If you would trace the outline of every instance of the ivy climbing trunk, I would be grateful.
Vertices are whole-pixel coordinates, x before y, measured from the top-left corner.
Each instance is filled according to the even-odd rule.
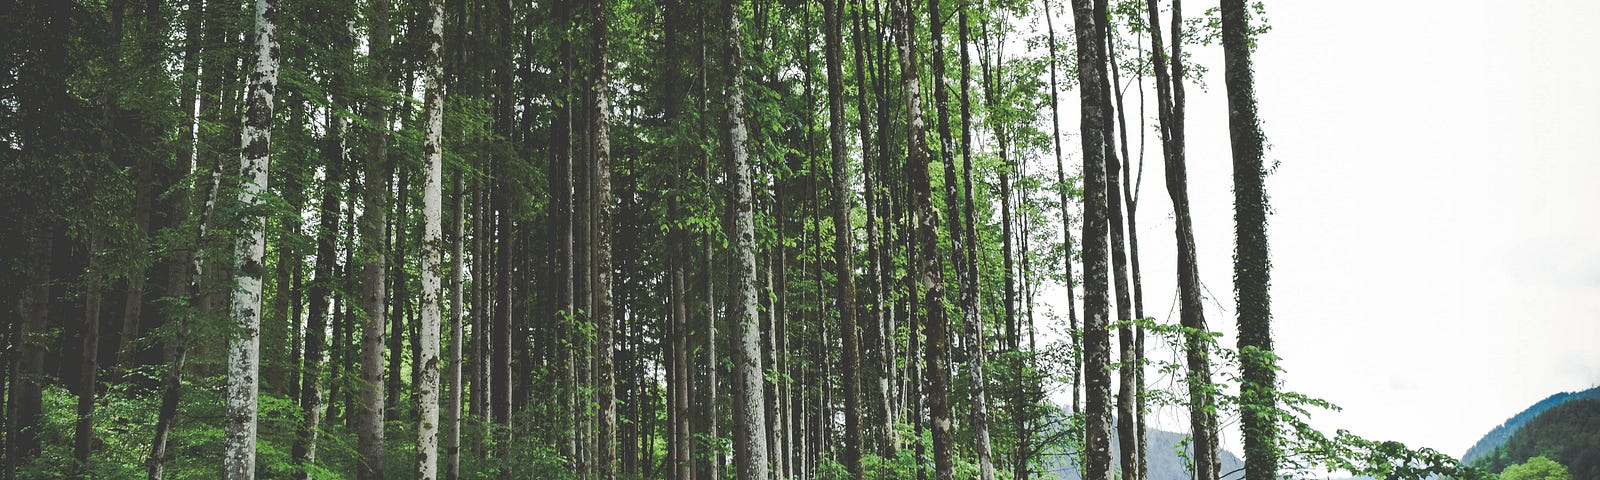
[[[1270,274],[1271,268],[1267,233],[1268,197],[1264,188],[1264,139],[1257,111],[1251,54],[1255,44],[1245,0],[1221,0],[1222,34],[1235,199],[1235,243],[1234,272],[1237,307],[1238,347],[1241,363],[1240,405],[1245,457],[1245,478],[1249,480],[1269,480],[1277,477],[1279,461],[1276,378],[1276,362],[1271,333]]]

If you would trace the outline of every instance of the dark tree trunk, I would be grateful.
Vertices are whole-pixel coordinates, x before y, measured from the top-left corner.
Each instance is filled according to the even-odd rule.
[[[843,60],[842,38],[843,0],[824,0],[825,51],[828,82],[829,136],[831,167],[832,218],[834,225],[835,286],[843,349],[841,363],[844,387],[844,432],[843,461],[851,477],[862,478],[865,474],[861,460],[862,429],[860,350],[855,298],[853,228],[850,216],[852,194],[849,190],[848,158],[846,158],[843,80],[842,66]]]
[[[1257,112],[1251,54],[1254,44],[1246,2],[1242,0],[1221,0],[1221,8],[1226,88],[1228,100],[1230,141],[1233,158],[1236,252],[1234,259],[1239,335],[1237,344],[1241,362],[1240,404],[1245,456],[1245,477],[1250,480],[1276,479],[1279,459],[1276,389],[1276,364],[1271,333],[1270,274],[1271,267],[1267,234],[1268,197],[1264,189],[1264,139]]]
[[[1196,472],[1198,480],[1216,480],[1219,476],[1217,463],[1216,420],[1210,409],[1210,373],[1207,342],[1200,332],[1206,329],[1197,270],[1192,218],[1189,211],[1184,144],[1184,120],[1183,73],[1181,47],[1181,2],[1174,1],[1172,23],[1174,30],[1170,72],[1167,66],[1168,58],[1163,50],[1157,2],[1148,0],[1153,62],[1157,76],[1161,132],[1166,168],[1167,190],[1174,204],[1175,233],[1178,250],[1178,273],[1180,324],[1191,331],[1185,340],[1191,430]]]
[[[337,265],[337,236],[340,230],[341,203],[339,191],[346,163],[343,138],[344,122],[331,115],[323,157],[327,163],[320,208],[320,218],[317,234],[317,249],[305,337],[300,404],[304,416],[292,450],[292,459],[302,467],[314,463],[323,398],[320,390],[326,329],[334,295],[335,270]],[[331,89],[338,93],[339,85]]]
[[[926,340],[924,354],[927,382],[927,392],[936,479],[949,480],[953,477],[953,466],[951,410],[948,400],[949,375],[948,340],[947,330],[949,323],[944,304],[943,262],[937,246],[938,218],[935,213],[929,168],[930,157],[924,133],[925,127],[921,114],[920,85],[916,63],[915,24],[910,11],[910,0],[902,0],[897,6],[900,59],[908,113],[909,150],[906,167],[917,226],[917,239],[920,261],[917,271],[923,295]],[[942,22],[943,18],[930,18],[931,22]]]
[[[1108,107],[1103,102],[1104,77],[1097,68],[1080,68],[1078,74],[1080,89],[1081,115],[1080,122],[1084,171],[1085,211],[1084,215],[1085,319],[1084,330],[1087,410],[1085,445],[1085,479],[1106,480],[1112,478],[1109,439],[1111,424],[1110,378],[1106,370],[1110,359],[1108,331],[1109,299],[1107,220],[1107,194],[1104,125]],[[1096,35],[1096,2],[1089,0],[1073,0],[1078,65],[1100,65],[1105,59]]]
[[[979,262],[976,245],[979,241],[976,229],[975,208],[972,186],[973,177],[970,82],[971,78],[968,33],[967,9],[964,5],[958,12],[959,43],[961,68],[961,117],[962,129],[961,144],[963,164],[961,201],[964,215],[951,215],[951,222],[959,220],[968,240],[965,244],[965,250],[957,256],[967,264],[962,286],[962,302],[965,307],[970,306],[970,312],[964,307],[966,334],[971,354],[968,360],[971,376],[972,421],[977,443],[981,480],[994,480],[994,471],[988,426],[990,421],[987,406],[986,382],[987,354],[979,295]],[[953,185],[954,181],[947,166],[947,182]]]

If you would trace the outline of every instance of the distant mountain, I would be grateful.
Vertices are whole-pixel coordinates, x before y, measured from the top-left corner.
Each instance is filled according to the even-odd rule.
[[[1566,466],[1573,479],[1600,479],[1600,399],[1581,398],[1564,402],[1537,415],[1514,433],[1498,448],[1478,459],[1475,463],[1497,473],[1511,464],[1522,463],[1535,456],[1544,456]]]
[[[1189,434],[1152,429],[1147,429],[1146,438],[1147,444],[1149,480],[1187,480],[1191,478],[1185,459],[1176,453],[1176,448]],[[1070,459],[1049,470],[1062,480],[1081,480],[1080,471]],[[1225,450],[1220,453],[1221,472],[1226,475],[1243,467],[1242,459],[1230,452]],[[1116,434],[1112,437],[1112,449],[1113,469],[1116,465],[1120,454],[1117,445]],[[1187,455],[1192,455],[1192,450],[1186,446],[1184,450]],[[1233,478],[1238,478],[1239,474],[1235,473]]]
[[[1499,426],[1492,430],[1468,450],[1462,458],[1463,463],[1471,463],[1486,456],[1505,443],[1516,432],[1540,414],[1569,401],[1580,399],[1600,399],[1600,385],[1593,388],[1579,392],[1570,392],[1555,394],[1537,403],[1512,417]]]

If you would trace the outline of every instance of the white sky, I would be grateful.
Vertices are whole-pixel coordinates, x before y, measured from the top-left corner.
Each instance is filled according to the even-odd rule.
[[[1457,1],[1435,0],[1267,1],[1272,31],[1261,38],[1255,57],[1260,110],[1278,169],[1266,182],[1275,209],[1269,232],[1273,255],[1274,330],[1288,389],[1333,401],[1345,411],[1318,415],[1316,425],[1459,455],[1492,427],[1545,396],[1600,385],[1600,222],[1600,66],[1600,37],[1590,27],[1600,15],[1600,3],[1592,0]],[[1202,280],[1209,290],[1207,319],[1233,345],[1231,156],[1228,144],[1220,46],[1190,48],[1211,70],[1205,91],[1189,86],[1189,173]],[[1139,218],[1147,314],[1167,321],[1175,290],[1171,203],[1165,192],[1159,151],[1151,143]],[[1063,92],[1063,132],[1076,132],[1076,93]],[[1184,429],[1178,412],[1163,412],[1154,422],[1165,429]],[[1216,4],[1188,2],[1189,16]],[[1236,423],[1226,445],[1238,452]],[[1058,291],[1040,301],[1064,305]]]

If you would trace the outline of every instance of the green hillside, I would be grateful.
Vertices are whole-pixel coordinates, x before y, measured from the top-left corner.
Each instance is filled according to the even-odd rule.
[[[1557,406],[1573,400],[1582,399],[1600,399],[1600,385],[1590,389],[1578,392],[1565,392],[1552,395],[1538,402],[1512,417],[1489,432],[1468,450],[1462,457],[1462,461],[1466,463],[1473,463],[1491,453],[1504,444],[1515,433],[1537,416]]]
[[[1473,463],[1498,472],[1510,465],[1521,463],[1534,456],[1544,456],[1567,467],[1573,479],[1600,479],[1600,399],[1586,399],[1568,401],[1539,414],[1510,436],[1503,445]]]

